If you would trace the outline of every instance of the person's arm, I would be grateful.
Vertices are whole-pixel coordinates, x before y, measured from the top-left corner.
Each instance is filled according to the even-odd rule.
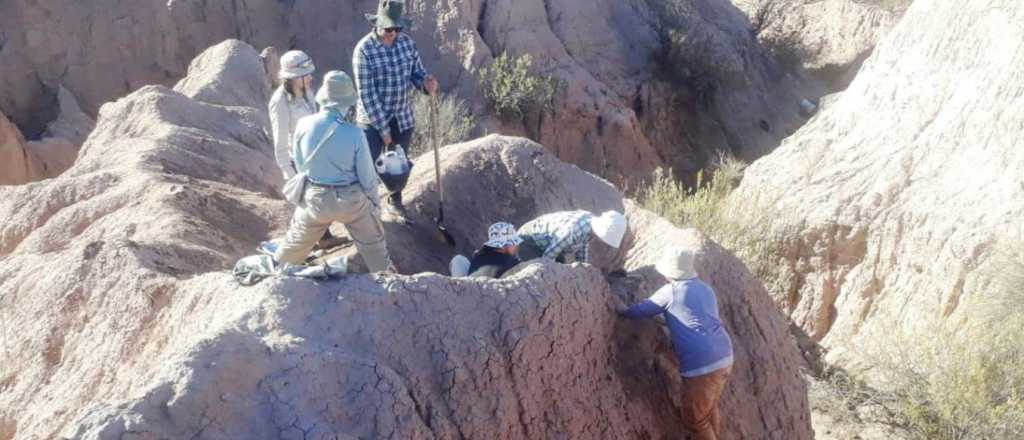
[[[292,153],[289,142],[288,124],[290,124],[290,118],[288,112],[287,103],[282,100],[276,99],[272,99],[269,104],[269,115],[274,146],[275,160],[282,172],[286,181],[296,174],[296,170],[292,162]]]
[[[671,303],[673,285],[669,283],[658,290],[649,298],[633,305],[619,313],[623,318],[632,319],[639,319],[652,317],[665,312]]]
[[[291,166],[296,175],[299,167],[300,169],[305,162],[305,158],[300,157],[300,149],[296,147],[291,149],[289,156]],[[306,135],[305,131],[297,127],[292,139],[292,145],[297,146],[304,139]]]
[[[410,49],[413,56],[413,67],[411,71],[410,80],[417,89],[427,94],[426,84],[425,83],[428,75],[424,67],[419,53],[414,41],[410,37],[409,40]]]
[[[363,46],[357,46],[353,55],[353,70],[355,73],[355,83],[359,98],[370,120],[371,125],[376,128],[382,137],[390,135],[387,118],[382,104],[378,98],[374,93],[375,88],[373,72],[367,58]]]
[[[355,159],[356,171],[361,186],[373,205],[378,207],[380,204],[378,190],[379,178],[375,170],[373,162],[365,135],[360,131],[357,137],[357,141]]]
[[[588,244],[585,240],[577,249],[575,253],[575,258],[577,262],[584,263],[589,263],[588,254],[588,248],[589,248]]]

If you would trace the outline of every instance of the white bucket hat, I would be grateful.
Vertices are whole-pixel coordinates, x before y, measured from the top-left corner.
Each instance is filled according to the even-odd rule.
[[[310,56],[304,52],[299,50],[293,50],[287,52],[280,57],[280,68],[278,76],[282,79],[294,79],[303,77],[311,74],[315,71],[315,67]]]
[[[516,229],[512,224],[505,222],[499,222],[491,225],[488,229],[488,240],[483,244],[493,248],[503,248],[509,246],[516,246],[522,243],[522,239],[517,233]]]
[[[356,104],[357,96],[354,84],[350,76],[344,72],[340,71],[330,71],[325,74],[322,87],[318,91],[316,95],[316,100],[322,109],[335,109],[343,113]]]
[[[614,248],[619,248],[620,245],[626,231],[627,225],[626,219],[621,213],[614,211],[607,211],[598,216],[593,217],[591,221],[591,227],[594,234],[605,243]]]
[[[697,274],[694,268],[694,262],[695,256],[693,250],[678,248],[669,248],[655,265],[657,271],[670,280],[684,280],[697,277]]]

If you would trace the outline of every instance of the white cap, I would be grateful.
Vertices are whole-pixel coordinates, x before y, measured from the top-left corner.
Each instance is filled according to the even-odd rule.
[[[678,248],[669,248],[663,255],[656,264],[655,269],[669,280],[683,280],[698,277],[694,267],[694,262],[695,256],[693,250]]]
[[[278,76],[282,79],[294,79],[303,77],[311,74],[315,71],[315,67],[310,56],[304,52],[299,50],[291,50],[282,55],[280,61],[280,68]]]
[[[591,227],[594,234],[605,243],[614,248],[619,248],[620,245],[626,231],[627,225],[626,219],[621,213],[614,211],[607,211],[598,216],[593,217],[591,221]]]

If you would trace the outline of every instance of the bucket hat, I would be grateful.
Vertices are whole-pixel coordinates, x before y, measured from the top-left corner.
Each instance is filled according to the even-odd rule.
[[[315,66],[310,56],[304,52],[299,50],[293,50],[285,53],[280,59],[280,68],[278,76],[282,79],[293,79],[300,78],[304,76],[312,74],[315,70]]]
[[[515,228],[512,224],[505,222],[499,222],[491,225],[488,229],[488,240],[483,244],[493,248],[503,248],[509,246],[516,246],[522,243],[523,239],[518,234]]]
[[[368,21],[377,28],[391,28],[398,27],[407,29],[412,27],[412,21],[403,17],[405,2],[404,0],[382,0],[379,4],[378,9],[376,14],[364,14]]]
[[[678,248],[673,248],[666,251],[656,264],[655,267],[657,271],[670,280],[683,280],[698,277],[694,267],[694,262],[695,256],[693,250]]]
[[[316,100],[321,108],[326,108],[335,109],[344,113],[346,111],[356,103],[357,96],[353,81],[349,75],[342,71],[330,71],[325,74],[323,84],[316,94]]]
[[[591,221],[591,227],[594,234],[605,243],[614,248],[618,248],[621,244],[621,242],[626,231],[627,224],[626,219],[621,213],[614,211],[607,211],[598,216],[594,217]]]

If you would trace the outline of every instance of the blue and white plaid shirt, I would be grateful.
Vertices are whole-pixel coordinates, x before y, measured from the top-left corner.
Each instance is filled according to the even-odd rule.
[[[580,210],[559,212],[543,215],[521,226],[518,232],[521,238],[534,244],[543,250],[543,257],[555,259],[563,255],[567,256],[571,253],[577,262],[588,262],[588,245],[592,228],[591,223],[593,216],[590,212]]]
[[[382,44],[373,30],[357,43],[353,53],[353,67],[358,95],[356,122],[363,126],[373,125],[382,135],[391,134],[388,125],[391,118],[396,118],[400,131],[407,131],[415,126],[412,107],[409,97],[409,89],[413,86],[422,91],[427,74],[422,64],[419,53],[414,41],[406,33],[400,33],[390,48]]]

